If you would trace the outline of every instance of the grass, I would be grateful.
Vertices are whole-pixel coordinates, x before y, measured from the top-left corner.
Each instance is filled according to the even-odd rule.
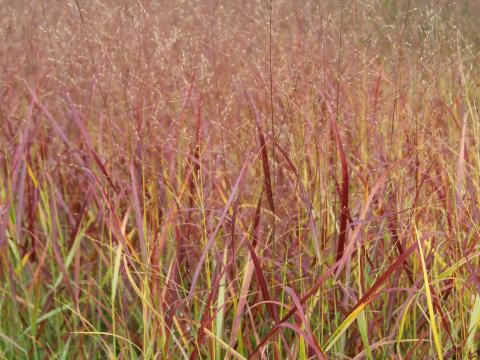
[[[0,1],[0,218],[0,359],[426,359],[475,359],[479,357],[480,291],[480,150],[478,1],[295,1],[291,0],[158,2],[148,0]]]

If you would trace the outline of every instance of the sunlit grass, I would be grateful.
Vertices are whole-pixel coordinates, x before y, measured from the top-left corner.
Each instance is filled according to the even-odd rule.
[[[291,0],[158,2],[150,0],[39,2],[0,0],[0,359],[393,359],[471,359],[479,357],[480,291],[480,117],[478,109],[480,86],[478,63],[480,44],[477,1],[295,1]]]

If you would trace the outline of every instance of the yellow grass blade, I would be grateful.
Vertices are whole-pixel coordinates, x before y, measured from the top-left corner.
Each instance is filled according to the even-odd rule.
[[[232,348],[226,343],[214,335],[211,331],[206,328],[204,328],[205,334],[210,338],[215,341],[228,353],[235,358],[241,360],[246,360],[246,358]]]
[[[342,323],[335,331],[332,335],[328,341],[324,351],[326,352],[330,350],[331,348],[337,341],[340,337],[357,318],[369,302],[368,300],[367,302],[360,304]]]
[[[427,302],[431,326],[432,334],[434,341],[435,346],[439,359],[443,359],[442,347],[440,339],[435,321],[435,315],[433,305],[428,277],[422,246],[420,242],[420,237],[418,233],[418,230],[415,226],[415,229],[418,245],[423,273],[424,279]]]

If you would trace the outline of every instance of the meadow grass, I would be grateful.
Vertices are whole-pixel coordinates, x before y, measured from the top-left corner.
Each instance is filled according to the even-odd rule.
[[[479,1],[370,0],[306,1],[280,0],[238,1],[199,0],[175,1],[129,0],[16,1],[0,0],[0,359],[431,359],[477,359],[480,354],[480,243],[480,154]]]

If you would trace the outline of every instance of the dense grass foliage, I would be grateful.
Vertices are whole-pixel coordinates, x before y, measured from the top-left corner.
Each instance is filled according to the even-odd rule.
[[[296,1],[290,0],[227,1],[79,0],[1,0],[0,9],[0,359],[362,359],[474,359],[480,353],[480,133],[479,94],[479,1],[367,0]]]

